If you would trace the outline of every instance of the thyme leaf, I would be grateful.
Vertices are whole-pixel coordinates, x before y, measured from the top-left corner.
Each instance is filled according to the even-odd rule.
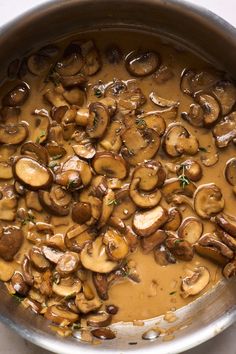
[[[21,220],[21,222],[22,226],[28,224],[29,222],[33,222],[31,223],[36,224],[35,220],[35,216],[31,214],[28,214],[25,218]]]
[[[183,189],[188,185],[189,185],[190,182],[188,178],[187,178],[185,174],[185,169],[186,167],[183,163],[181,166],[182,173],[181,176],[180,174],[178,178],[180,182],[180,184]]]
[[[108,201],[107,205],[114,205],[115,206],[119,204],[117,200],[115,199]]]
[[[176,294],[176,291],[173,291],[169,293],[169,295],[173,295]]]
[[[209,152],[208,151],[205,147],[199,147],[199,151],[205,152]]]

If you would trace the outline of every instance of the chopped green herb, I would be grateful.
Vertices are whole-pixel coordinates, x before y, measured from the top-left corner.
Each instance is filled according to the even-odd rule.
[[[56,161],[50,161],[48,165],[49,168],[53,170],[56,166],[60,166],[59,165]]]
[[[36,142],[39,143],[41,138],[46,136],[46,131],[42,130],[41,129],[39,137],[36,138]]]
[[[67,189],[72,189],[76,188],[78,184],[77,180],[70,180],[69,182],[68,180]]]
[[[95,110],[94,115],[93,124],[95,128],[98,126],[99,120],[99,116],[97,112]]]
[[[101,98],[102,97],[102,93],[101,89],[97,88],[94,88],[94,94],[97,98]]]
[[[190,181],[189,180],[185,175],[185,169],[186,167],[183,163],[181,166],[182,173],[178,178],[180,182],[181,187],[184,188],[188,185],[189,185]]]
[[[35,220],[35,216],[31,214],[29,214],[23,219],[22,219],[21,223],[22,225],[26,225],[27,223],[32,222],[34,224],[36,224]]]
[[[206,148],[204,147],[199,147],[199,151],[206,152],[208,152]]]
[[[26,297],[19,296],[21,295],[13,294],[12,295],[18,302],[22,302],[25,298]]]
[[[127,149],[129,155],[131,156],[135,155],[134,150],[132,149]]]
[[[175,245],[180,243],[185,241],[181,239],[176,239],[174,242]]]
[[[146,125],[146,123],[144,119],[140,118],[136,118],[135,122],[138,126],[139,127],[145,127]]]
[[[169,293],[169,295],[173,295],[176,294],[176,291],[173,291]]]
[[[113,206],[118,205],[118,201],[114,199],[109,201],[108,201],[107,205],[115,205]]]
[[[81,324],[77,323],[73,323],[71,329],[73,330],[77,330],[81,328]]]
[[[57,160],[61,158],[62,156],[62,154],[58,154],[60,155],[54,155],[52,158],[52,160]]]

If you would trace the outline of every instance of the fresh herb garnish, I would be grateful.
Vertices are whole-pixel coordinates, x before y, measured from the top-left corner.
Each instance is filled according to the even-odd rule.
[[[12,294],[12,295],[18,302],[22,302],[25,298],[25,297],[15,294]]]
[[[182,172],[181,176],[180,174],[178,178],[180,182],[180,184],[183,189],[188,185],[189,185],[190,181],[189,180],[186,176],[185,173],[185,169],[186,167],[183,163],[180,167],[182,171]]]
[[[205,147],[199,147],[199,151],[205,152],[209,152],[208,151]]]
[[[183,242],[185,241],[181,239],[177,239],[174,241],[174,245],[178,244],[182,242]]]
[[[67,189],[72,189],[76,188],[78,184],[77,180],[70,180],[69,182],[68,180]]]
[[[40,133],[39,137],[36,138],[36,142],[39,143],[41,138],[46,136],[46,131],[45,130],[41,130]]]
[[[36,224],[35,220],[35,216],[31,214],[28,214],[25,218],[21,220],[21,224],[24,225],[28,224],[26,223],[33,222],[31,223]]]
[[[114,205],[114,206],[118,205],[118,201],[115,199],[108,201],[107,205]]]
[[[81,324],[77,323],[73,323],[71,327],[72,330],[77,330],[81,328]]]
[[[49,168],[53,170],[56,166],[60,166],[59,165],[56,161],[50,161],[48,165]]]
[[[176,291],[173,291],[169,293],[169,295],[173,295],[176,294]]]
[[[57,160],[61,158],[62,156],[62,154],[60,154],[52,156],[52,160]]]
[[[135,122],[138,127],[145,127],[146,125],[146,123],[144,119],[140,118],[136,118]]]
[[[97,98],[101,98],[103,94],[101,90],[102,89],[96,88],[94,88],[94,94]]]

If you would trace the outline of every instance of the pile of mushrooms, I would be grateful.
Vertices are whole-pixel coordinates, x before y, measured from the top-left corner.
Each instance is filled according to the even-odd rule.
[[[143,93],[139,86],[139,80],[151,75],[159,82],[166,82],[173,76],[166,68],[160,67],[160,55],[155,52],[133,51],[125,57],[124,66],[134,80],[127,82],[115,79],[113,83],[91,85],[89,79],[103,68],[103,59],[114,65],[122,60],[123,54],[113,48],[104,59],[93,41],[71,43],[62,52],[55,46],[47,46],[25,59],[26,71],[25,80],[38,78],[43,81],[44,108],[35,109],[31,117],[31,125],[20,118],[25,104],[31,100],[31,86],[25,81],[18,82],[3,96],[0,127],[0,193],[0,257],[10,265],[0,279],[5,281],[10,293],[20,298],[23,304],[52,322],[59,328],[58,333],[68,336],[76,328],[85,323],[93,328],[92,334],[99,339],[114,339],[114,333],[107,328],[118,309],[115,305],[107,305],[110,287],[121,281],[141,281],[135,269],[130,266],[129,258],[139,245],[145,254],[152,253],[158,266],[166,266],[181,261],[192,261],[195,252],[224,265],[223,274],[228,278],[236,274],[236,218],[224,213],[224,197],[219,187],[213,183],[201,184],[203,174],[201,163],[195,158],[200,150],[198,139],[190,133],[183,122],[173,122],[177,115],[179,103],[159,96],[153,91],[149,96]],[[223,148],[236,139],[235,113],[232,109],[235,103],[235,87],[231,81],[224,81],[212,73],[187,70],[181,77],[181,90],[193,98],[189,112],[183,112],[182,117],[194,126],[212,129],[217,148]],[[210,282],[210,272],[204,267],[198,267],[182,280],[183,297],[198,295]],[[230,185],[236,186],[236,164],[234,159],[227,163],[225,171],[226,178]],[[204,219],[215,224],[215,233],[204,233]],[[191,217],[183,218],[181,208],[183,204],[193,212]],[[147,99],[159,110],[144,112]],[[174,164],[171,175],[165,163],[166,159]],[[27,242],[29,251],[22,256],[23,245]],[[22,68],[16,75],[22,75]]]

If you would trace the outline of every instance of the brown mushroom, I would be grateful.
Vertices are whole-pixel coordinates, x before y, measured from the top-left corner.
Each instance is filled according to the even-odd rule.
[[[0,143],[5,144],[12,144],[17,145],[23,142],[27,137],[29,133],[28,127],[26,123],[18,123],[20,124],[10,125],[0,125]]]
[[[75,155],[66,160],[62,167],[62,172],[64,172],[68,170],[71,170],[78,171],[83,185],[86,186],[91,183],[92,175],[91,169],[88,163],[80,159],[78,156]]]
[[[59,185],[64,187],[69,191],[74,191],[81,188],[82,183],[81,178],[79,171],[73,170],[67,170],[56,174],[55,178],[55,182]]]
[[[54,305],[47,307],[45,314],[44,312],[44,317],[49,320],[63,327],[66,326],[67,326],[77,321],[79,318],[78,314],[75,313],[70,311],[69,310],[68,308],[64,307],[61,305]]]
[[[55,69],[57,73],[63,76],[72,76],[78,73],[82,67],[84,63],[81,53],[81,49],[79,45],[76,43],[72,43],[68,45],[63,54],[63,56],[57,64],[56,63]]]
[[[18,201],[17,196],[12,185],[8,185],[0,187],[0,220],[8,221],[12,221],[15,220],[17,211]]]
[[[0,233],[0,257],[6,261],[11,261],[15,258],[14,257],[21,247],[23,242],[23,238],[24,238],[22,230],[15,226],[9,226],[1,228]]]
[[[236,250],[236,238],[235,238],[229,234],[222,230],[218,230],[217,229],[216,234],[223,243],[225,244],[231,249],[235,252]]]
[[[222,114],[223,116],[229,113],[234,105],[236,100],[235,98],[236,96],[236,88],[234,84],[230,81],[226,80],[222,80],[222,81],[217,82],[212,91],[216,97],[219,101],[221,105]]]
[[[155,81],[158,85],[161,85],[172,79],[174,76],[174,75],[173,71],[172,71],[170,66],[162,65],[161,65],[159,69],[155,72],[153,76]]]
[[[202,173],[202,168],[201,166],[197,161],[188,159],[188,160],[183,161],[177,169],[177,175],[181,175],[183,172],[183,167],[184,169],[184,173],[187,178],[192,181],[195,182],[199,181],[202,177],[203,171]]]
[[[46,149],[49,155],[52,159],[53,161],[58,160],[64,156],[65,156],[67,152],[66,151],[63,147],[59,145],[55,142],[46,144]]]
[[[177,178],[170,178],[172,179],[167,179],[163,187],[162,188],[162,194],[168,203],[172,201],[173,200],[173,196],[178,195],[183,195],[192,198],[196,190],[196,185],[189,181],[185,185],[180,178],[176,179]]]
[[[50,191],[46,191],[40,190],[39,193],[39,200],[43,208],[49,213],[53,215],[64,216],[68,215],[70,210],[69,206],[71,199],[71,195],[66,191],[59,186],[56,185],[52,186],[52,187]]]
[[[121,139],[120,134],[121,131],[123,126],[122,125],[119,121],[112,121],[107,130],[103,138],[100,142],[100,145],[106,150],[115,152],[119,152],[119,151],[121,147],[122,143]]]
[[[129,190],[128,188],[124,188],[118,190],[115,195],[114,205],[115,205],[112,215],[112,216],[120,218],[121,220],[125,220],[129,218],[132,214],[133,215],[136,210],[136,207],[134,203],[130,197]]]
[[[24,279],[21,273],[17,271],[16,270],[11,278],[11,284],[13,288],[17,294],[24,297],[25,296],[28,294],[29,288]]]
[[[30,157],[20,157],[13,163],[13,173],[16,180],[27,188],[31,190],[37,190],[47,188],[49,187],[53,180],[53,177],[51,171],[41,164],[36,160]]]
[[[213,216],[214,216],[223,210],[225,202],[222,194],[220,188],[213,183],[209,183],[211,184],[205,184],[198,187],[194,194],[194,208],[198,216],[199,216],[204,219],[208,219]]]
[[[233,159],[228,160],[226,164],[225,171],[224,170],[225,177],[228,183],[233,186],[236,186],[236,158],[231,158]]]
[[[164,230],[157,230],[156,232],[147,237],[142,238],[141,241],[141,246],[145,254],[149,253],[150,252],[156,247],[161,245],[165,240],[167,236]]]
[[[156,206],[160,202],[162,195],[159,189],[155,191],[147,193],[147,192],[144,193],[139,190],[140,178],[133,178],[130,184],[130,196],[133,201],[138,207],[143,208],[151,208]]]
[[[160,247],[155,248],[154,251],[154,258],[157,264],[158,264],[161,266],[167,266],[168,264],[172,264],[176,263],[176,259],[175,258],[168,249],[164,245],[160,245]]]
[[[112,320],[112,316],[111,315],[104,311],[98,311],[97,313],[88,315],[86,318],[88,325],[92,327],[104,327],[110,325]]]
[[[67,248],[71,251],[76,252],[80,252],[84,247],[87,243],[91,243],[94,239],[94,234],[91,230],[87,229],[83,231],[79,230],[76,233],[77,228],[74,226],[72,226],[68,231],[66,234],[65,239],[65,244]],[[73,233],[73,237],[70,238],[69,236],[68,238],[68,232],[71,237],[70,233],[72,231]]]
[[[100,236],[96,238],[96,239],[93,243],[85,245],[81,252],[81,262],[84,268],[100,273],[108,273],[110,272],[117,267],[117,262],[109,260],[106,251],[106,247],[101,236]]]
[[[182,291],[183,291],[181,295],[185,298],[189,296],[193,296],[198,294],[203,290],[204,290],[210,281],[210,274],[207,268],[201,266],[196,268],[195,268],[191,275],[186,277],[182,279],[182,283],[181,285]]]
[[[230,142],[236,138],[236,112],[233,112],[226,116],[217,123],[213,129],[212,133],[215,138],[215,142],[217,147],[222,148],[227,147]]]
[[[127,256],[129,252],[129,248],[125,238],[117,231],[111,228],[108,228],[103,237],[103,242],[105,246],[106,244],[106,252],[109,258],[110,259],[114,261],[120,261],[124,259]]]
[[[36,269],[40,271],[44,271],[50,267],[50,263],[48,261],[44,256],[40,249],[36,247],[32,247],[29,252],[29,257],[31,262]]]
[[[164,230],[172,231],[176,231],[179,227],[182,221],[182,215],[178,208],[174,207],[173,207],[168,210],[168,218],[167,222],[163,225]]]
[[[42,163],[46,165],[48,164],[49,158],[47,149],[41,145],[37,143],[31,142],[25,142],[21,147],[20,154],[30,156]]]
[[[81,44],[81,51],[84,58],[85,63],[83,67],[83,71],[85,75],[92,76],[96,74],[101,68],[102,67],[102,63],[101,58],[99,52],[94,43],[92,39]]]
[[[114,207],[115,194],[113,190],[112,189],[108,189],[107,193],[104,197],[102,203],[102,208],[101,213],[97,227],[100,228],[106,225],[113,211]]]
[[[169,126],[164,136],[163,144],[163,148],[168,155],[172,157],[176,157],[180,156],[184,153],[189,155],[193,155],[197,153],[198,152],[198,148],[199,146],[198,141],[195,136],[191,135],[184,126],[178,123],[174,123],[170,125]]]
[[[91,216],[92,216],[91,211],[91,206],[89,203],[77,202],[73,204],[72,209],[72,220],[77,223],[79,224],[83,224],[90,220]]]
[[[57,264],[59,260],[62,256],[64,253],[61,251],[55,248],[46,246],[43,246],[42,249],[43,254],[47,260],[48,260],[52,263]]]
[[[113,177],[121,179],[123,179],[126,177],[128,170],[127,165],[124,159],[119,155],[113,152],[97,152],[95,156],[94,157],[92,164],[95,171],[98,174],[104,175],[108,177]]]
[[[151,92],[149,96],[150,100],[156,105],[162,108],[170,108],[177,107],[179,106],[179,102],[174,101],[163,98],[159,96],[154,92]]]
[[[86,314],[90,312],[98,310],[101,307],[102,303],[100,299],[96,297],[90,300],[86,299],[84,294],[82,293],[80,293],[76,295],[75,303],[81,313]]]
[[[89,107],[89,114],[88,123],[86,129],[87,134],[92,138],[99,138],[103,136],[106,130],[110,120],[110,117],[109,112],[106,106],[99,102],[94,102],[96,103],[91,103]]]
[[[165,243],[166,246],[169,250],[176,258],[186,261],[191,261],[194,255],[194,251],[192,245],[186,240],[180,239],[182,238],[177,237],[177,235],[170,231],[167,231],[168,238],[167,236]]]
[[[22,83],[18,84],[11,90],[2,98],[2,105],[5,106],[16,107],[21,106],[25,103],[29,96],[30,92],[30,88],[28,84],[24,82],[20,82]]]
[[[202,69],[198,71],[197,71],[190,69],[184,69],[184,70],[181,75],[181,80],[180,87],[183,93],[190,95],[195,95],[193,94],[200,91],[204,91],[210,89],[219,79],[221,74],[210,68],[205,68],[207,69]]]
[[[131,75],[138,77],[144,77],[149,75],[156,71],[160,65],[160,60],[159,55],[155,52],[150,51],[150,52],[133,51],[126,56],[125,61],[126,68]]]
[[[226,264],[223,270],[223,275],[228,279],[236,275],[236,260],[234,260]]]
[[[153,233],[165,223],[168,219],[168,215],[167,211],[160,206],[156,206],[156,207],[150,210],[143,212],[137,211],[134,216],[133,221],[133,228],[137,235],[144,237],[151,235]]]
[[[107,328],[96,328],[98,329],[93,329],[91,332],[93,336],[101,340],[111,340],[115,338],[116,336],[115,334],[111,329]]]
[[[166,173],[161,163],[157,161],[153,160],[152,160],[141,163],[135,169],[133,173],[133,179],[138,178],[140,179],[139,186],[140,189],[144,191],[150,191],[156,188],[158,188],[162,187],[166,177]]]
[[[141,115],[136,118],[136,124],[138,124],[140,126],[146,126],[151,129],[153,129],[157,132],[159,136],[163,136],[165,132],[166,126],[164,115],[168,115],[166,111],[164,114],[160,111],[152,111]],[[172,109],[174,108],[169,108],[169,110]]]
[[[13,176],[12,168],[11,163],[6,162],[2,161],[0,161],[0,181],[1,179],[6,180],[11,179]]]
[[[187,241],[192,245],[196,243],[198,241],[202,234],[203,230],[203,226],[202,222],[198,219],[194,217],[189,217],[185,219],[184,220],[178,230],[178,236],[182,239],[186,240]]]
[[[47,55],[42,55],[38,53],[33,53],[35,54],[30,55],[27,60],[27,66],[30,72],[34,75],[38,76],[42,76],[48,72],[50,67],[50,57],[46,56]]]
[[[78,268],[79,264],[79,257],[77,253],[67,251],[69,252],[65,252],[59,259],[57,263],[56,270],[60,275],[64,277],[70,274],[75,272]]]
[[[108,283],[106,274],[94,273],[92,275],[93,282],[97,292],[98,296],[103,300],[108,300]]]
[[[80,292],[82,286],[80,280],[76,279],[76,280],[70,277],[66,278],[61,278],[59,284],[53,282],[52,287],[52,289],[55,294],[64,298],[71,298],[76,296],[76,294]]]
[[[236,218],[232,215],[230,215],[225,213],[221,213],[217,215],[214,220],[221,228],[231,235],[236,238]]]
[[[31,287],[34,285],[34,278],[32,272],[32,268],[31,263],[28,256],[24,256],[21,266],[22,267],[22,271],[23,277],[26,283]]]

